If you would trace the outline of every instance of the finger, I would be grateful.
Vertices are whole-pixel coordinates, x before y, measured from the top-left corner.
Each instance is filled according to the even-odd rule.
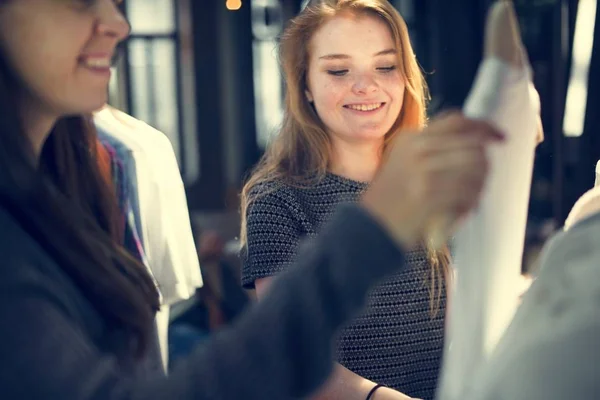
[[[484,160],[473,163],[464,163],[457,161],[454,167],[439,169],[430,173],[428,180],[430,187],[428,192],[435,196],[443,196],[457,192],[471,193],[480,192],[488,175],[488,168],[487,164]]]
[[[466,118],[462,114],[452,113],[447,117],[434,121],[429,127],[425,129],[423,133],[431,135],[465,134],[477,134],[486,136],[493,140],[502,140],[505,135],[486,121]]]
[[[437,153],[430,154],[423,159],[423,172],[436,174],[437,172],[454,173],[461,173],[465,171],[475,170],[483,173],[487,172],[489,165],[488,157],[484,149],[480,147],[466,148],[456,148],[451,151],[441,151]]]
[[[438,213],[445,215],[453,221],[464,216],[464,215],[477,208],[481,200],[482,185],[464,185],[459,188],[461,190],[448,190],[444,193],[440,193],[438,196],[435,207]],[[456,187],[452,189],[457,189]]]
[[[482,140],[489,141],[498,141],[502,142],[506,139],[506,135],[496,127],[489,123],[484,121],[478,120],[468,120],[467,125],[462,133],[469,136],[476,135],[480,136]]]
[[[444,120],[449,121],[453,120],[457,120],[465,118],[463,113],[460,108],[451,107],[439,111],[435,115],[431,122],[432,123],[436,123],[437,121]]]
[[[438,153],[453,152],[453,151],[475,149],[483,149],[487,142],[485,139],[478,135],[465,135],[449,134],[448,136],[442,137],[433,137],[423,138],[417,142],[415,142],[415,146],[422,156],[434,155]]]
[[[505,135],[499,130],[493,126],[483,121],[471,121],[456,128],[445,128],[434,132],[430,135],[432,139],[435,138],[441,140],[444,138],[451,136],[457,136],[476,137],[480,140],[486,142],[502,142],[506,140]]]
[[[412,144],[415,148],[415,155],[420,156],[427,156],[442,152],[448,152],[465,149],[478,149],[482,151],[485,147],[498,141],[499,140],[493,131],[474,131],[467,134],[457,133],[456,132],[445,135],[422,135],[422,137],[416,138]],[[399,151],[405,150],[407,146],[400,146]]]
[[[431,197],[439,198],[440,203],[445,207],[461,213],[469,210],[478,205],[481,200],[484,186],[482,181],[477,179],[473,179],[469,181],[464,180],[451,184],[439,186]]]

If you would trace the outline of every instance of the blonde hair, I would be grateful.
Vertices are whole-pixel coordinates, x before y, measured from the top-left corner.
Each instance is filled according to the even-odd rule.
[[[325,175],[330,161],[332,145],[324,125],[305,96],[309,58],[309,45],[314,34],[325,22],[341,13],[350,12],[354,14],[376,16],[385,22],[389,27],[398,52],[399,62],[398,67],[406,82],[402,109],[396,121],[385,137],[384,150],[401,130],[419,131],[426,125],[426,106],[429,98],[425,79],[414,55],[405,21],[394,7],[386,0],[313,0],[292,20],[283,33],[279,46],[279,58],[287,87],[283,121],[279,133],[270,144],[261,160],[244,186],[241,195],[241,225],[240,240],[243,247],[247,245],[246,218],[249,205],[258,197],[264,195],[265,191],[251,190],[259,185],[275,181],[284,181],[288,184],[301,187],[310,184],[313,179],[320,179]],[[432,312],[439,308],[444,280],[448,276],[449,262],[448,249],[436,250],[426,245],[431,271],[430,303]]]

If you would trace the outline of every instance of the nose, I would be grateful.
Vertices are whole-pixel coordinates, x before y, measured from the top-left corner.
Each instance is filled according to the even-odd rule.
[[[356,80],[353,85],[352,90],[355,94],[360,95],[371,94],[377,92],[379,89],[377,82],[371,74],[366,73],[358,76]]]
[[[97,16],[98,20],[97,27],[97,32],[102,35],[110,36],[120,41],[124,40],[130,34],[130,26],[128,22],[121,11],[113,0],[99,0],[100,3],[98,7]]]

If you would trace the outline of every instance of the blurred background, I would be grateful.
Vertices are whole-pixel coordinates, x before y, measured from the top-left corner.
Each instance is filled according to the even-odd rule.
[[[295,0],[125,0],[124,9],[132,27],[132,34],[113,76],[110,93],[112,105],[144,121],[165,133],[174,147],[185,183],[203,269],[206,281],[213,281],[211,293],[204,293],[205,320],[217,327],[229,318],[226,310],[211,316],[207,298],[218,298],[220,309],[226,296],[234,299],[228,307],[233,316],[246,304],[247,294],[235,286],[239,272],[235,243],[239,228],[238,195],[245,178],[281,122],[284,86],[276,59],[277,39],[287,21],[299,12],[306,1]],[[534,268],[539,249],[549,235],[561,227],[576,198],[594,185],[596,163],[600,158],[600,54],[597,24],[597,0],[515,0],[523,37],[534,71],[536,85],[541,97],[545,142],[538,146],[531,195],[524,271]],[[491,0],[450,1],[446,0],[391,0],[407,21],[417,56],[427,76],[432,98],[430,109],[432,115],[443,109],[461,106],[469,90],[482,54],[484,20]]]

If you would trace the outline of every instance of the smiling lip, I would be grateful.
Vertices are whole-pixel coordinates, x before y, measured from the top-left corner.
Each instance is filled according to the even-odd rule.
[[[106,75],[110,75],[110,70],[112,62],[112,58],[111,54],[107,53],[96,53],[94,54],[87,54],[79,58],[80,65],[89,70],[97,74]]]
[[[386,102],[372,102],[370,103],[361,103],[349,104],[342,106],[345,108],[352,111],[360,113],[373,113],[381,109],[385,106]]]

